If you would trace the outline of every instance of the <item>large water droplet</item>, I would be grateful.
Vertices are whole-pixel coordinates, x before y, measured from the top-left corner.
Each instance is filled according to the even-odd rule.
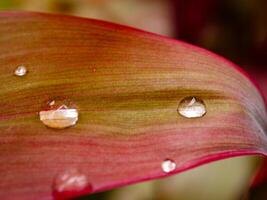
[[[163,172],[168,173],[169,173],[175,170],[176,168],[176,164],[173,160],[167,159],[168,160],[164,160],[161,165]]]
[[[39,112],[39,116],[41,121],[47,126],[51,128],[61,129],[66,128],[72,126],[76,124],[78,120],[78,110],[75,108],[71,106],[67,106],[67,104],[64,104],[64,101],[59,101],[53,100],[48,103],[49,108]]]
[[[27,68],[25,66],[21,65],[22,66],[18,66],[14,72],[15,75],[18,76],[22,76],[26,75],[27,71]]]
[[[200,98],[194,97],[185,97],[180,103],[178,107],[178,113],[184,117],[189,118],[198,118],[204,116],[206,113],[206,107],[204,103]]]
[[[61,199],[66,199],[83,194],[87,194],[92,192],[92,186],[88,179],[86,175],[76,169],[70,169],[58,174],[55,178],[53,184],[53,195],[58,198]]]

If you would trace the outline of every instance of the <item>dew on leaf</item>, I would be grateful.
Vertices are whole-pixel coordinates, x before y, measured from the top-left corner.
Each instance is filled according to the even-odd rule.
[[[186,97],[179,103],[178,110],[177,110],[180,115],[186,118],[196,118],[203,117],[206,113],[206,105],[205,105],[203,100],[199,98],[195,97]]]
[[[25,66],[21,65],[22,66],[18,66],[16,69],[15,68],[14,75],[21,77],[26,75],[27,73],[27,68]]]
[[[167,159],[165,160],[161,163],[161,165],[162,171],[166,173],[169,173],[175,170],[176,168],[176,164],[173,160]]]
[[[78,119],[78,110],[70,104],[71,105],[65,104],[66,102],[60,100],[60,101],[53,100],[48,102],[48,108],[41,111],[39,113],[40,120],[44,123],[43,124],[51,128],[60,129],[61,129],[73,126],[77,123]]]
[[[92,192],[92,186],[88,179],[88,177],[83,173],[77,169],[73,168],[75,169],[69,169],[57,174],[54,179],[52,187],[53,193],[54,196],[59,198],[60,199],[66,199],[70,197],[85,193],[88,194]]]

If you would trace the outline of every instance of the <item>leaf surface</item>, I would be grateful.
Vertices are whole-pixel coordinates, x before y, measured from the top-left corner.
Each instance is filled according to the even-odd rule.
[[[258,154],[267,155],[266,119],[266,110],[262,96],[251,80],[242,70],[230,62],[212,53],[197,47],[171,39],[122,26],[94,20],[56,15],[22,12],[1,12],[0,17],[0,77],[2,81],[0,88],[0,173],[1,177],[0,192],[0,199],[62,199],[105,190],[133,183],[167,176],[216,160],[234,156]],[[79,120],[75,126],[59,130],[46,127],[39,119],[39,112],[45,109],[47,102],[60,99],[72,103],[79,112]],[[89,179],[90,187],[78,192],[58,193],[54,191],[55,178],[63,171],[76,169]],[[203,117],[191,119],[183,117],[176,112],[180,101],[189,96],[194,96],[203,100],[206,106],[207,112]],[[162,172],[161,163],[168,158],[176,162],[176,169],[168,174]],[[22,77],[14,76],[14,70],[21,65],[27,66],[28,73]]]

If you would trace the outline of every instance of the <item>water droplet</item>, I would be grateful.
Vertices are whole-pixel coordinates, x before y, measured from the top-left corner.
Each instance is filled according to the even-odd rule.
[[[39,113],[40,120],[47,126],[51,128],[61,129],[66,128],[72,126],[76,124],[78,120],[78,113],[77,109],[70,105],[71,106],[68,106],[65,104],[66,102],[59,100],[60,101],[53,100],[51,101],[49,101],[48,104],[49,108],[41,111]]]
[[[21,65],[22,66],[18,66],[14,72],[15,75],[18,76],[22,76],[26,75],[27,71],[27,68],[25,66]]]
[[[86,175],[76,169],[70,169],[58,174],[55,178],[53,184],[53,195],[61,199],[65,199],[71,197],[77,196],[83,194],[87,194],[92,192],[92,186],[88,179]]]
[[[185,97],[180,103],[178,107],[178,113],[184,117],[189,118],[198,118],[204,116],[206,113],[206,107],[204,103],[200,98],[194,97]]]
[[[173,161],[169,159],[167,159],[163,161],[161,165],[163,172],[168,173],[169,173],[175,170],[176,168],[176,163]]]

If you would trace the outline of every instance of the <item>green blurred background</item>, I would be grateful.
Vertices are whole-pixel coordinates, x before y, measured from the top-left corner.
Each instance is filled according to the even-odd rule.
[[[252,75],[256,75],[260,84],[267,84],[266,80],[267,54],[267,0],[0,0],[0,10],[23,10],[58,13],[100,19],[130,26],[183,40],[211,50],[220,54],[234,61],[242,66],[247,70],[253,72]],[[249,186],[257,168],[260,162],[259,158],[253,157],[243,157],[224,160],[210,164],[167,178],[161,180],[151,181],[80,198],[80,199],[109,200],[240,200],[248,199],[247,195]],[[266,199],[262,196],[256,198],[252,197],[249,199]],[[263,87],[263,90],[267,97],[267,87]],[[262,75],[260,79],[258,74]]]

